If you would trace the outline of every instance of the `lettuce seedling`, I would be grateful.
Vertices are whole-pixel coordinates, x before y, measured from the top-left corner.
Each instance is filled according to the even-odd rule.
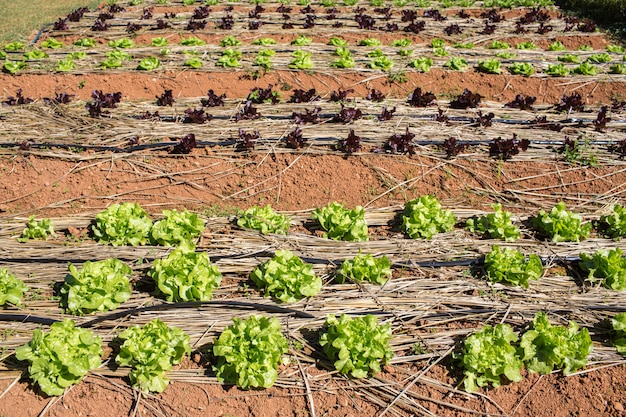
[[[312,219],[317,220],[325,231],[323,237],[335,240],[352,241],[368,241],[368,228],[364,218],[365,214],[363,207],[357,206],[353,209],[348,209],[338,202],[333,202],[322,208],[316,208],[312,213]]]
[[[443,210],[439,201],[434,196],[426,195],[410,201],[405,204],[402,216],[402,228],[409,237],[414,239],[421,238],[431,239],[436,233],[451,231],[457,221],[451,210]]]
[[[130,267],[118,259],[110,258],[105,260],[94,262],[86,261],[79,271],[73,263],[68,265],[69,274],[66,275],[64,284],[60,291],[61,297],[61,306],[69,313],[77,315],[87,314],[96,312],[113,310],[130,298],[132,292],[128,277],[132,272]]]
[[[95,39],[91,38],[80,38],[73,43],[73,45],[77,46],[86,47],[95,47],[96,43]]]
[[[388,258],[384,256],[377,258],[370,254],[362,254],[360,253],[352,259],[346,259],[341,265],[336,272],[335,279],[338,283],[343,283],[347,280],[358,282],[368,281],[375,284],[382,285],[386,283],[392,275],[391,264]]]
[[[305,297],[310,297],[316,295],[322,289],[322,280],[316,276],[312,265],[304,262],[297,256],[288,250],[276,250],[274,257],[265,262],[254,269],[251,274],[251,279],[260,289],[264,291],[265,296],[271,296],[285,303],[293,303]]]
[[[508,324],[498,324],[494,327],[487,325],[467,338],[464,342],[461,355],[461,359],[465,374],[464,387],[467,392],[474,392],[480,387],[487,386],[490,382],[494,387],[498,387],[502,384],[501,377],[503,374],[510,382],[518,382],[522,380],[521,370],[524,364],[517,353],[517,349],[510,343],[518,341],[518,337]]]
[[[240,211],[238,214],[237,225],[241,227],[260,231],[263,234],[273,233],[280,234],[287,234],[290,226],[290,219],[288,216],[277,213],[272,209],[270,203],[267,206],[263,207],[254,206],[244,211]]]
[[[424,73],[429,72],[431,67],[433,63],[432,59],[428,57],[420,57],[416,59],[409,62],[408,66],[415,68],[418,72],[420,72]]]
[[[119,335],[119,339],[125,339],[115,360],[118,365],[132,367],[129,376],[132,385],[139,388],[145,392],[164,392],[169,382],[165,372],[172,370],[172,366],[180,363],[185,355],[191,352],[189,336],[176,326],[168,326],[159,319],[155,319],[142,326],[132,326]]]
[[[534,68],[532,64],[528,62],[514,62],[513,64],[507,67],[507,68],[511,74],[518,75],[530,76],[535,72]]]
[[[464,58],[458,57],[453,57],[443,65],[451,70],[460,71],[464,70],[467,66],[467,62]]]
[[[63,43],[53,38],[49,38],[41,43],[41,47],[45,48],[54,49],[59,49],[59,48],[63,47]]]
[[[151,56],[152,57],[147,57],[141,60],[137,66],[137,70],[139,70],[150,71],[155,70],[160,67],[161,64],[159,59],[157,57]]]
[[[228,48],[222,52],[222,56],[218,58],[217,63],[216,61],[216,66],[220,66],[224,67],[233,68],[241,66],[239,59],[241,59],[242,55],[241,51]]]
[[[531,219],[532,225],[542,235],[550,239],[554,242],[577,242],[589,237],[592,227],[591,223],[583,223],[580,214],[567,211],[564,202],[559,202],[548,214],[543,210],[539,211],[538,215]]]
[[[509,248],[501,248],[497,245],[494,245],[491,251],[486,255],[484,260],[486,277],[492,282],[505,282],[512,285],[518,285],[528,289],[530,280],[536,280],[540,279],[543,273],[543,267],[540,258],[536,255],[530,254],[527,261],[521,252],[515,249]]]
[[[51,220],[46,218],[38,221],[36,220],[34,215],[30,215],[28,220],[27,227],[23,231],[21,236],[17,240],[20,242],[25,242],[31,239],[42,239],[47,240],[49,236],[54,236],[55,234],[53,226]]]
[[[68,57],[68,58],[61,60],[57,61],[56,71],[61,72],[66,72],[75,69],[75,63],[73,59]]]
[[[564,77],[569,75],[569,70],[562,64],[548,64],[548,67],[545,72],[548,75],[560,77]]]
[[[626,290],[626,259],[624,259],[621,249],[616,248],[611,250],[605,249],[598,250],[592,255],[581,253],[579,265],[583,271],[588,272],[588,279],[591,283],[600,282],[605,288],[620,291]]]
[[[313,39],[304,35],[299,35],[298,38],[294,39],[291,43],[292,45],[297,46],[304,46],[308,45],[313,42]]]
[[[208,254],[204,252],[195,252],[195,246],[190,242],[184,241],[164,259],[156,259],[148,274],[155,282],[157,286],[157,293],[164,295],[166,300],[173,302],[196,301],[207,301],[211,299],[213,291],[220,286],[222,275],[217,266],[211,263]]]
[[[374,375],[381,371],[381,365],[387,364],[394,356],[389,344],[392,334],[390,323],[379,325],[376,316],[370,315],[352,318],[343,313],[338,320],[333,314],[329,314],[325,322],[326,331],[321,336],[319,342],[323,349],[326,356],[333,362],[335,367],[340,373],[349,375],[355,378],[364,378],[369,374]]]
[[[565,375],[569,375],[586,365],[588,355],[592,352],[593,346],[588,330],[584,328],[579,330],[578,324],[573,321],[569,321],[569,327],[551,325],[546,314],[539,311],[535,316],[531,328],[522,335],[520,342],[520,346],[522,353],[522,358],[528,371],[543,374],[548,374],[555,368],[562,369]]]
[[[479,60],[476,69],[480,72],[492,74],[501,74],[501,62],[496,59],[488,59],[486,60]]]
[[[288,64],[289,68],[294,69],[298,69],[303,70],[312,69],[314,65],[312,59],[312,54],[303,50],[296,50],[292,52],[292,61]]]
[[[602,215],[600,219],[600,227],[605,235],[615,239],[626,236],[626,210],[623,206],[616,204],[611,207],[611,213],[607,215]]]
[[[23,61],[13,61],[6,59],[2,67],[4,72],[9,73],[12,75],[14,75],[20,71],[26,69],[27,67],[27,63]]]
[[[281,332],[280,322],[275,318],[270,318],[253,315],[246,319],[234,318],[233,323],[224,330],[213,346],[213,354],[217,357],[218,363],[213,368],[219,381],[233,383],[243,389],[256,388],[260,387],[267,388],[271,387],[277,379],[277,369],[282,357],[288,350],[288,342]]]
[[[52,324],[48,333],[38,329],[34,330],[32,340],[25,345],[16,348],[15,355],[18,360],[26,360],[30,361],[29,372],[30,379],[38,384],[42,391],[50,396],[62,395],[67,387],[79,383],[89,370],[97,368],[101,365],[101,355],[103,355],[102,340],[99,336],[95,336],[91,330],[75,327],[74,320],[66,319]]]
[[[135,44],[131,39],[125,38],[121,38],[123,39],[112,40],[108,42],[108,47],[123,49],[132,48],[136,45]]]
[[[144,245],[148,243],[152,222],[147,212],[141,208],[139,204],[135,203],[123,203],[112,205],[105,210],[95,215],[95,221],[92,227],[94,238],[99,243],[107,243],[116,246],[132,245],[133,246]]]
[[[11,274],[7,268],[0,268],[0,306],[5,305],[7,302],[16,306],[21,306],[23,294],[30,289],[26,284],[15,276],[16,275]]]
[[[510,212],[503,210],[501,204],[497,203],[491,206],[495,211],[482,216],[470,218],[466,222],[466,229],[473,232],[482,234],[494,239],[499,239],[507,241],[514,241],[520,238],[521,234],[519,228],[512,223],[511,218],[512,214]]]
[[[626,355],[626,313],[619,313],[611,320],[612,326],[615,332],[615,336],[613,339],[613,343],[620,354]]]
[[[176,245],[185,241],[190,241],[199,237],[204,230],[205,226],[205,222],[194,213],[189,212],[185,209],[181,212],[175,210],[164,210],[163,214],[165,218],[154,223],[151,229],[150,233],[153,243],[168,246]]]
[[[187,46],[203,46],[207,43],[206,42],[194,36],[190,36],[187,38],[181,38],[180,43],[180,45]]]
[[[46,52],[39,50],[32,50],[24,53],[23,56],[26,60],[33,60],[31,61],[38,60],[48,58],[49,56]]]

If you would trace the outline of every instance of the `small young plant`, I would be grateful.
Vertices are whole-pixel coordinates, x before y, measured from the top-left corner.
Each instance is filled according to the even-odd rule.
[[[491,74],[500,74],[502,70],[501,69],[501,62],[496,59],[489,59],[485,60],[479,60],[476,69],[480,72]]]
[[[51,220],[46,218],[38,221],[36,220],[34,215],[30,215],[28,220],[27,227],[23,230],[22,234],[18,239],[19,242],[25,242],[31,239],[41,239],[46,240],[50,237],[55,235],[54,229]]]
[[[466,228],[471,232],[480,233],[494,239],[500,239],[506,241],[514,241],[520,238],[521,234],[519,228],[512,223],[511,218],[512,214],[510,212],[503,210],[501,204],[497,203],[492,205],[494,212],[475,218],[471,218],[466,221]]]
[[[333,362],[335,367],[340,373],[348,375],[354,378],[363,378],[380,372],[381,366],[387,364],[394,356],[389,344],[392,334],[390,323],[382,325],[378,323],[376,316],[370,315],[352,318],[343,313],[338,319],[332,314],[328,314],[325,323],[325,332],[321,335],[319,343],[323,348],[325,355]]]
[[[33,330],[33,337],[27,344],[16,348],[15,353],[16,358],[21,361],[26,360],[30,361],[29,372],[30,379],[38,384],[42,391],[50,396],[61,396],[69,386],[76,384],[92,369],[98,368],[102,362],[101,357],[103,353],[101,336],[97,336],[90,330],[76,327],[74,321],[69,318],[59,322],[52,323],[48,332],[37,329]]]
[[[518,285],[528,289],[529,281],[540,279],[543,273],[543,267],[540,258],[536,255],[532,254],[528,256],[528,260],[526,260],[524,255],[520,251],[510,248],[500,248],[498,245],[494,245],[489,253],[485,257],[484,261],[486,278],[493,283],[502,282],[513,285]]]
[[[204,230],[205,226],[205,222],[194,213],[189,212],[185,209],[181,212],[175,210],[163,210],[164,218],[154,223],[150,231],[151,239],[153,243],[166,246],[176,245],[185,241],[190,241],[199,237]]]
[[[581,253],[580,256],[581,260],[579,264],[582,270],[589,273],[587,279],[592,283],[600,282],[604,288],[620,291],[626,290],[626,261],[620,248],[614,249],[602,249],[597,251],[592,255]]]
[[[402,216],[402,228],[407,235],[413,239],[422,238],[431,239],[434,235],[438,233],[451,231],[456,223],[456,219],[451,210],[443,210],[439,201],[434,196],[426,195],[410,201],[405,204]]]
[[[337,270],[335,276],[335,280],[339,283],[343,283],[347,280],[358,282],[368,281],[374,284],[383,285],[388,281],[392,274],[391,264],[388,258],[384,256],[377,258],[370,254],[362,254],[360,253],[352,259],[346,259]]]
[[[292,59],[288,65],[292,69],[308,70],[313,68],[314,66],[311,53],[303,50],[297,50],[292,53]]]
[[[611,207],[611,213],[607,215],[602,215],[600,219],[600,228],[605,235],[615,239],[618,239],[626,235],[626,209],[619,204],[616,204]]]
[[[322,288],[322,280],[316,276],[312,265],[304,262],[297,256],[288,250],[277,250],[272,258],[255,268],[251,274],[251,278],[258,287],[263,290],[266,296],[271,296],[285,303],[292,303],[306,297],[311,297],[317,294]]]
[[[538,373],[543,375],[551,373],[555,368],[562,369],[564,375],[569,375],[586,365],[588,356],[594,348],[587,328],[579,329],[577,322],[569,321],[569,327],[551,325],[546,314],[539,311],[534,318],[531,328],[522,335],[520,341],[521,355],[528,371]]]
[[[273,233],[280,234],[287,234],[290,226],[290,220],[288,216],[276,213],[269,204],[267,206],[263,207],[254,206],[244,211],[240,211],[238,214],[237,225],[241,227],[260,231],[263,234]]]
[[[151,71],[155,70],[159,68],[161,64],[160,61],[157,57],[151,56],[152,57],[147,57],[142,59],[139,63],[137,67],[137,70]]]
[[[8,268],[0,268],[0,307],[8,303],[17,306],[21,306],[24,293],[30,289],[25,283],[9,272]]]
[[[463,70],[468,66],[467,62],[464,58],[458,57],[453,57],[445,63],[443,65],[451,70],[457,71],[461,71]]]
[[[157,293],[163,295],[167,301],[175,302],[196,301],[207,301],[211,299],[214,290],[219,287],[222,280],[222,275],[216,265],[212,264],[206,251],[196,252],[193,244],[188,241],[184,241],[165,258],[155,260],[148,274],[155,282],[157,286]]]
[[[144,245],[148,243],[150,231],[152,227],[152,221],[146,211],[141,208],[139,204],[135,203],[123,203],[112,205],[105,210],[95,215],[95,221],[92,227],[94,239],[100,243],[107,243],[116,246],[132,245],[133,246]]]
[[[137,325],[130,327],[120,334],[119,338],[124,340],[119,352],[115,359],[118,365],[131,367],[132,369],[129,374],[131,384],[145,392],[163,392],[169,383],[166,372],[172,369],[172,365],[180,364],[184,356],[190,353],[191,349],[188,335],[183,332],[180,328],[167,325],[157,318],[147,323],[141,327]]]
[[[433,65],[433,61],[431,58],[425,57],[420,57],[418,58],[413,60],[409,62],[408,66],[413,68],[417,70],[419,72],[425,73],[430,71],[431,66]]]
[[[626,313],[618,313],[611,321],[612,327],[615,332],[615,335],[613,339],[613,342],[619,354],[626,355]]]
[[[111,258],[94,262],[86,261],[79,271],[73,263],[68,265],[69,274],[65,276],[65,282],[61,290],[61,304],[66,312],[77,315],[88,314],[96,312],[114,310],[122,303],[128,300],[131,295],[131,288],[128,277],[132,272],[130,267],[118,259]]]
[[[219,381],[233,383],[242,389],[259,388],[270,388],[275,382],[278,375],[277,369],[282,360],[282,356],[289,350],[289,343],[282,333],[280,323],[277,319],[253,315],[245,320],[234,318],[233,323],[224,330],[213,345],[213,353],[217,360],[217,364],[213,368]]]
[[[580,214],[571,212],[567,210],[564,202],[560,202],[548,213],[541,209],[536,216],[532,218],[532,226],[542,235],[555,242],[578,242],[589,237],[592,227],[591,223],[583,223]]]
[[[316,208],[312,213],[312,219],[317,220],[325,231],[323,237],[335,240],[352,241],[368,241],[368,230],[363,207],[357,206],[353,209],[348,209],[338,202],[333,202],[322,208]]]
[[[518,382],[523,379],[521,372],[523,365],[521,358],[517,355],[517,349],[510,342],[517,342],[518,337],[508,324],[497,324],[496,326],[486,325],[468,337],[464,342],[461,354],[461,360],[464,371],[464,387],[467,392],[474,392],[480,387],[486,386],[491,383],[493,387],[499,387],[502,383],[502,375],[512,382]]]

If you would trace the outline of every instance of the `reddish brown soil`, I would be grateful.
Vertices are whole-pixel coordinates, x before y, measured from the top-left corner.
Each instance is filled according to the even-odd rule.
[[[280,210],[305,210],[336,200],[352,205],[389,206],[426,193],[436,194],[447,206],[486,208],[495,195],[510,198],[504,203],[523,213],[554,204],[555,193],[598,196],[607,193],[620,200],[626,175],[619,166],[574,169],[559,162],[507,162],[503,164],[477,157],[447,161],[422,155],[411,156],[359,155],[346,158],[338,155],[277,154],[224,157],[219,150],[201,149],[180,158],[161,153],[88,159],[80,162],[13,153],[0,156],[0,219],[33,214],[40,216],[57,216],[94,212],[116,201],[137,201],[150,211],[159,212],[168,205],[209,212],[269,203]],[[243,73],[231,72],[112,73],[108,74],[0,76],[1,95],[5,97],[22,88],[26,96],[42,98],[64,90],[86,101],[94,89],[123,92],[125,100],[150,100],[168,88],[181,97],[201,97],[209,89],[227,93],[228,97],[244,97],[253,86],[286,83],[295,88],[315,88],[325,93],[338,88],[355,88],[354,95],[364,96],[370,88],[382,89],[392,97],[405,97],[416,85],[439,94],[458,94],[465,85],[489,99],[504,102],[521,93],[537,95],[539,103],[554,103],[565,93],[580,92],[590,104],[609,103],[611,98],[626,91],[626,83],[577,80],[570,84],[562,80],[433,71],[427,74],[411,74],[407,84],[386,86],[386,77],[365,81],[361,75],[346,73],[340,76],[319,73],[309,76],[301,72],[274,72],[257,81],[242,79]],[[69,417],[138,415],[145,416],[311,416],[311,404],[304,390],[277,387],[260,391],[245,391],[217,384],[174,383],[162,394],[140,398],[128,388],[128,380],[91,375],[53,403],[21,380],[12,386],[14,376],[0,381],[0,414],[14,417],[44,415]],[[462,393],[447,395],[429,385],[407,386],[412,376],[428,365],[422,363],[387,367],[379,378],[389,383],[396,382],[422,397],[421,406],[438,416],[458,416],[476,414],[519,416],[623,416],[626,404],[626,367],[610,367],[571,377],[555,374],[546,376],[528,375],[522,382],[488,390],[472,397]],[[377,416],[384,410],[337,377],[325,388],[311,393],[317,416]],[[459,375],[451,375],[450,367],[436,365],[426,376],[443,383],[457,384]],[[537,189],[528,199],[514,199],[510,191]],[[568,49],[590,41],[586,37],[567,37]],[[324,372],[308,365],[305,372],[313,376]],[[607,40],[599,37],[595,49],[606,45]],[[438,400],[455,405],[457,409],[438,405]],[[77,85],[84,80],[86,86],[80,90]]]
[[[432,70],[427,74],[407,73],[407,83],[389,85],[385,73],[375,77],[345,71],[340,74],[315,73],[312,77],[300,71],[274,71],[257,80],[248,79],[243,71],[206,73],[189,71],[153,73],[129,73],[42,75],[25,74],[17,76],[0,74],[0,82],[3,96],[13,95],[18,88],[23,89],[24,95],[35,98],[50,97],[59,92],[74,94],[80,99],[89,100],[92,90],[98,89],[108,92],[121,91],[126,100],[151,100],[165,89],[172,89],[175,95],[181,97],[197,97],[205,95],[208,89],[226,93],[229,98],[245,97],[254,86],[281,85],[304,89],[317,88],[318,92],[327,94],[339,88],[353,88],[355,96],[363,97],[373,88],[383,90],[389,98],[406,97],[418,86],[439,96],[458,95],[465,88],[482,95],[485,99],[505,102],[513,99],[517,93],[535,94],[538,103],[557,103],[563,94],[576,92],[582,95],[589,104],[607,104],[617,95],[626,90],[626,83],[614,81],[589,81],[583,77],[570,80],[547,78],[529,78],[513,76],[484,74],[471,71],[461,73],[441,70]]]

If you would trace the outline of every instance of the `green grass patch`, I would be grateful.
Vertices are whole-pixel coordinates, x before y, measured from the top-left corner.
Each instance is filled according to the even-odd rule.
[[[38,31],[41,27],[47,23],[54,23],[58,18],[63,17],[74,9],[80,7],[88,7],[93,10],[100,3],[99,1],[77,0],[34,0],[26,1],[0,0],[0,9],[2,12],[0,15],[0,45],[17,40],[24,42],[28,41],[34,31]]]

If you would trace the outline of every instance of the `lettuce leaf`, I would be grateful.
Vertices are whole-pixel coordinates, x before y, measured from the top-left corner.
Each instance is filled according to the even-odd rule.
[[[514,241],[520,238],[521,234],[519,229],[511,222],[511,213],[503,210],[501,204],[497,203],[492,205],[494,212],[481,216],[475,218],[471,218],[466,221],[466,228],[471,232],[475,232],[483,234],[495,239],[501,239],[507,241]]]
[[[23,294],[30,289],[26,284],[15,276],[16,275],[11,274],[7,268],[0,268],[0,306],[6,304],[7,302],[17,306],[21,306]]]
[[[623,206],[616,204],[611,207],[611,213],[607,215],[602,215],[600,219],[600,223],[603,233],[608,236],[612,238],[619,238],[626,235],[626,211]]]
[[[512,285],[518,285],[528,289],[530,280],[536,280],[540,279],[543,273],[543,267],[540,259],[537,255],[531,254],[526,262],[524,255],[520,251],[510,248],[501,248],[497,245],[493,245],[492,249],[485,257],[485,272],[488,279],[492,282],[505,282]]]
[[[532,218],[532,226],[538,230],[541,235],[545,236],[555,242],[578,242],[590,236],[592,226],[591,223],[583,223],[580,214],[566,210],[566,206],[563,202],[559,202],[548,214],[543,210],[539,211],[538,215]]]
[[[130,267],[118,259],[112,258],[95,262],[86,261],[79,271],[72,263],[68,265],[69,274],[65,278],[65,283],[61,289],[61,305],[68,312],[76,315],[87,314],[99,311],[108,311],[116,308],[130,298],[132,292],[128,277],[132,272]]]
[[[95,215],[95,222],[92,228],[95,240],[101,243],[107,243],[117,246],[131,245],[134,246],[144,245],[148,243],[152,222],[147,212],[141,208],[139,204],[135,203],[123,203],[112,205],[105,210]]]
[[[39,385],[43,392],[50,396],[62,395],[68,386],[76,384],[86,375],[89,370],[94,369],[100,366],[103,353],[101,338],[89,330],[75,327],[74,320],[66,319],[61,322],[52,323],[50,331],[46,333],[38,329],[34,330],[32,339],[28,344],[18,347],[15,351],[16,359],[21,360],[27,360],[31,363],[29,367],[30,378]]]
[[[217,365],[213,367],[219,382],[225,382],[236,383],[238,387],[245,389],[261,387],[267,388],[272,386],[276,380],[278,374],[277,369],[282,356],[288,351],[288,342],[281,332],[281,326],[277,319],[254,315],[244,320],[237,318],[233,318],[233,324],[227,327],[218,338],[213,347],[213,353],[217,358]]]
[[[391,327],[389,323],[382,325],[378,324],[377,318],[373,315],[351,318],[343,313],[338,320],[333,314],[329,314],[325,322],[326,331],[320,336],[320,344],[323,348],[325,354],[334,364],[335,368],[342,374],[348,374],[355,378],[364,378],[369,374],[374,375],[381,371],[381,366],[389,362],[393,356],[393,352],[389,346],[389,341],[392,336]]]
[[[359,282],[366,280],[374,284],[383,285],[388,281],[392,274],[390,260],[385,256],[375,258],[370,254],[362,254],[360,253],[352,259],[345,260],[338,269],[336,273],[335,280],[340,283],[344,283],[348,279],[352,281]]]
[[[315,209],[312,214],[312,219],[317,220],[325,231],[323,236],[334,240],[351,241],[368,241],[368,229],[364,218],[365,214],[363,207],[357,206],[353,209],[346,209],[340,202],[333,202],[324,207]]]
[[[428,195],[406,202],[402,216],[402,228],[410,238],[416,239],[420,237],[430,239],[437,233],[451,231],[457,221],[451,210],[443,210],[441,205],[435,197]]]
[[[34,215],[30,215],[27,226],[23,231],[21,236],[17,240],[22,243],[27,241],[31,239],[42,239],[47,240],[49,236],[54,236],[55,232],[51,220],[46,218],[38,221],[36,220]]]
[[[305,297],[310,297],[315,295],[322,289],[322,280],[314,274],[312,265],[305,263],[298,257],[288,250],[277,250],[274,257],[255,268],[251,274],[251,278],[256,285],[265,292],[265,296],[271,296],[283,302],[290,303],[295,302]]]
[[[621,249],[616,248],[611,250],[605,249],[598,250],[592,255],[580,253],[581,260],[579,264],[582,270],[588,273],[588,280],[592,283],[601,282],[604,287],[609,289],[621,291],[626,290],[626,259],[624,259]]]
[[[211,299],[213,291],[221,284],[222,276],[216,265],[211,264],[208,254],[204,252],[195,252],[195,245],[188,241],[184,241],[164,259],[156,259],[147,274],[157,283],[157,292],[165,296],[165,300],[174,302],[189,301],[207,301]]]
[[[465,340],[462,350],[462,364],[464,368],[464,387],[467,392],[474,392],[480,387],[486,386],[490,383],[495,387],[499,387],[501,383],[501,376],[503,375],[512,382],[518,382],[522,380],[521,370],[523,366],[523,362],[517,354],[517,349],[510,343],[518,341],[518,337],[508,324],[499,324],[494,327],[486,324],[482,329],[472,334]]]
[[[184,241],[189,241],[198,237],[204,231],[205,225],[204,220],[200,219],[197,214],[188,212],[185,208],[181,213],[175,210],[164,210],[163,214],[165,218],[154,223],[151,229],[150,234],[153,242],[160,245],[169,246],[176,245]]]
[[[626,313],[619,313],[611,320],[612,326],[616,333],[613,342],[618,352],[626,356]]]
[[[277,213],[272,209],[269,203],[266,207],[252,207],[238,214],[237,225],[241,227],[260,231],[263,234],[273,233],[282,234],[287,234],[290,224],[290,220],[287,216]]]
[[[520,345],[523,352],[522,358],[528,371],[544,374],[550,373],[555,367],[563,370],[564,375],[568,375],[585,366],[587,362],[587,356],[592,352],[593,346],[588,330],[584,328],[579,330],[577,322],[569,321],[569,327],[551,325],[546,314],[542,312],[538,312],[535,317],[531,328],[522,335]]]
[[[146,392],[164,392],[169,382],[165,372],[172,370],[172,366],[180,363],[185,355],[191,352],[189,336],[177,327],[167,325],[159,319],[155,319],[142,326],[133,326],[125,330],[119,337],[125,339],[116,358],[117,365],[133,367],[129,375],[132,385]]]

